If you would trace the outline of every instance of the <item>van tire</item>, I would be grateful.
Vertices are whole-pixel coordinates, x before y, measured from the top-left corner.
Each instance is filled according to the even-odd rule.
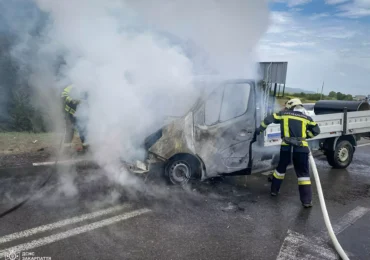
[[[165,176],[169,184],[176,185],[180,185],[180,186],[188,184],[189,181],[193,179],[198,179],[200,174],[200,164],[198,160],[192,155],[185,154],[183,155],[179,155],[175,156],[169,160],[165,167]]]

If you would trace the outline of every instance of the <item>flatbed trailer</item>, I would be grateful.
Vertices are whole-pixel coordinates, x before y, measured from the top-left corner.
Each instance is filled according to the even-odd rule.
[[[370,138],[370,110],[366,111],[346,112],[312,116],[313,120],[318,123],[321,133],[314,138],[308,140],[309,145],[312,150],[322,150],[326,156],[329,164],[335,168],[346,168],[351,163],[358,141],[362,138]],[[267,128],[263,137],[263,147],[269,147],[279,145],[281,144],[280,124],[270,124]]]

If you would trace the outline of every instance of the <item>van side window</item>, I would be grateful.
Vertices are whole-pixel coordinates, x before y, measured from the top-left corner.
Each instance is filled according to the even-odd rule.
[[[219,119],[220,112],[224,87],[219,87],[209,96],[206,102],[205,109],[205,124],[208,125],[212,125],[217,123]]]
[[[220,122],[222,122],[235,118],[244,114],[247,110],[251,87],[247,82],[242,84],[235,84],[227,85],[225,88],[222,104],[220,116]]]

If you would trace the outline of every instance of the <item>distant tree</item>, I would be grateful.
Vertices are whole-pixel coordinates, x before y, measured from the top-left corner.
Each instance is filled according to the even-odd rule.
[[[307,97],[306,95],[307,100],[311,100],[316,101],[320,100],[321,94],[316,93],[314,94],[307,94]]]
[[[11,119],[12,126],[12,130],[17,131],[32,131],[32,125],[31,118],[34,112],[34,110],[30,104],[29,99],[29,95],[27,89],[23,88],[18,88],[12,92],[12,100],[11,104],[9,108],[9,112]]]
[[[302,102],[313,101],[317,101],[321,99],[324,100],[346,100],[351,101],[353,100],[353,96],[349,94],[343,94],[345,93],[331,91],[328,96],[324,95],[322,97],[320,93],[316,93],[312,94],[306,93],[300,92],[302,93],[294,93],[292,94],[286,93],[285,98],[289,99],[294,97],[303,99],[302,100]]]
[[[0,131],[32,131],[36,132],[41,131],[45,131],[42,114],[41,111],[34,108],[31,103],[31,97],[32,95],[31,88],[28,83],[28,77],[27,70],[21,69],[18,63],[11,54],[12,46],[16,43],[12,37],[5,35],[0,35]]]
[[[344,100],[346,97],[346,95],[340,92],[337,92],[337,99],[340,100]]]
[[[331,98],[335,98],[336,100],[337,96],[337,93],[333,91],[332,90],[329,94],[330,99]]]
[[[344,100],[351,101],[353,101],[353,96],[349,94],[345,96]]]

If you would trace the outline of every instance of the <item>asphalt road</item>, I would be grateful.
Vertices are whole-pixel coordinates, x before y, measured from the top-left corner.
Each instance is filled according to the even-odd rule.
[[[279,197],[275,198],[269,196],[269,185],[266,176],[255,175],[244,178],[230,178],[204,183],[195,183],[188,189],[167,186],[151,178],[146,185],[140,180],[120,179],[126,188],[116,185],[99,169],[80,169],[76,172],[65,169],[59,169],[42,190],[38,188],[48,175],[49,168],[8,169],[0,171],[0,212],[4,211],[23,199],[38,191],[36,195],[24,205],[1,219],[0,238],[0,259],[5,258],[13,250],[19,255],[9,255],[8,259],[37,259],[31,257],[45,257],[41,259],[259,259],[339,259],[326,233],[317,195],[314,184],[314,207],[310,209],[303,209],[299,201],[297,182],[294,172],[290,171],[285,180]],[[370,146],[359,148],[351,166],[345,170],[332,170],[323,159],[316,159],[330,217],[341,244],[351,259],[370,259]]]

